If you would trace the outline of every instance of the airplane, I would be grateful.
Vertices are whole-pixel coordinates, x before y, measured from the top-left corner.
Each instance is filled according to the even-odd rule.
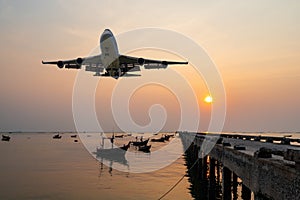
[[[48,61],[42,61],[42,64],[47,64],[56,65],[60,68],[77,69],[81,69],[82,66],[85,66],[85,71],[95,72],[94,76],[108,76],[117,79],[120,77],[125,75],[130,76],[127,72],[133,72],[140,71],[140,66],[144,66],[145,69],[158,69],[162,68],[165,69],[169,65],[188,64],[188,62],[166,61],[147,59],[140,57],[140,58],[124,55],[119,54],[117,43],[115,38],[113,34],[109,29],[105,29],[100,38],[100,48],[101,54],[94,56],[86,57],[68,60]]]

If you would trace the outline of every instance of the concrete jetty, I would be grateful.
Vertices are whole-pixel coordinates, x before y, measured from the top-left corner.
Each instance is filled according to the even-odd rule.
[[[251,196],[251,191],[254,195],[254,199],[272,199],[276,200],[289,199],[293,200],[300,199],[300,146],[292,146],[290,142],[298,142],[300,139],[291,139],[287,140],[287,137],[273,137],[245,135],[240,134],[230,135],[226,134],[222,135],[200,133],[194,133],[180,132],[183,145],[187,145],[191,144],[188,153],[193,155],[193,159],[198,159],[199,155],[203,155],[202,149],[203,141],[215,141],[211,144],[217,143],[208,154],[210,162],[209,167],[212,172],[207,173],[212,174],[216,171],[215,165],[222,165],[222,192],[223,190],[222,199],[233,199],[232,191],[238,176],[242,181],[242,186],[243,194],[247,197]],[[206,156],[200,159],[207,160]],[[191,137],[194,140],[191,142]]]

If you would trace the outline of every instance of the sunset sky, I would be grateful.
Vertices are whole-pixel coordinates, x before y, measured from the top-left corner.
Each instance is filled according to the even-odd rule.
[[[134,29],[146,27],[155,27],[175,31],[188,37],[204,48],[217,67],[223,80],[226,96],[226,119],[223,131],[300,131],[300,38],[300,2],[296,0],[235,1],[231,0],[207,1],[160,1],[156,0],[148,1],[140,0],[114,1],[106,0],[96,1],[62,0],[42,1],[0,0],[0,55],[1,59],[0,92],[0,131],[58,131],[75,130],[72,111],[72,94],[77,71],[60,69],[55,66],[43,66],[41,60],[69,59],[87,55],[98,45],[100,34],[107,28],[111,29],[115,35]],[[143,125],[149,123],[148,108],[157,103],[164,105],[169,117],[164,130],[176,130],[180,117],[180,109],[174,95],[167,90],[153,84],[137,91],[131,99],[130,110],[136,123]],[[99,122],[107,130],[117,129],[113,121],[110,105],[110,95],[117,81],[111,78],[99,80],[96,95],[96,108]],[[207,124],[210,117],[210,104],[203,102],[208,93],[202,78],[194,74],[193,68],[189,65],[185,69],[176,65],[173,70],[187,78],[196,94],[201,115],[201,124]],[[173,59],[172,55],[168,55],[158,52],[140,51],[135,54],[150,58]],[[164,72],[152,71],[150,76],[162,73],[165,80],[176,77]],[[205,126],[198,127],[205,132]]]

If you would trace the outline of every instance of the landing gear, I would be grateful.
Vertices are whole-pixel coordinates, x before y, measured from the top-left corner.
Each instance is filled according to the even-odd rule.
[[[121,75],[122,77],[122,72],[120,68],[117,69],[113,68],[108,68],[110,69],[106,69],[106,72],[101,76],[110,76],[116,79],[118,79]]]

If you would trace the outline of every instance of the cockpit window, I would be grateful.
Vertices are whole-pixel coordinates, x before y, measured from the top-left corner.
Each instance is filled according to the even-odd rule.
[[[111,37],[113,36],[110,34],[106,34],[102,35],[102,36],[100,40],[100,42],[102,42]]]

